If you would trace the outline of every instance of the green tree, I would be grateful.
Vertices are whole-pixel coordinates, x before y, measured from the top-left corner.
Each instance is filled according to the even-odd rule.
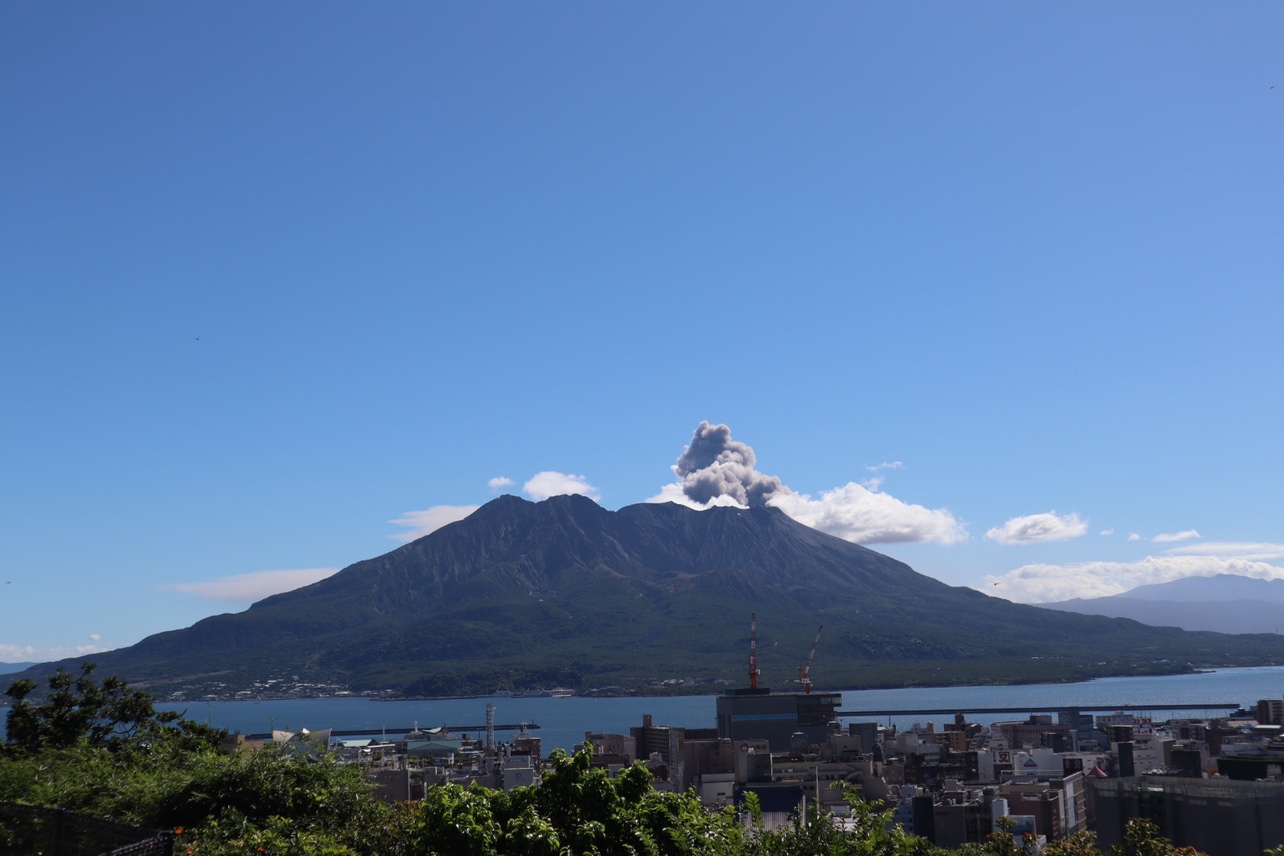
[[[1159,835],[1159,828],[1154,822],[1144,818],[1134,818],[1127,821],[1125,828],[1125,839],[1122,845],[1116,845],[1108,850],[1108,856],[1205,856],[1199,850],[1188,846],[1177,847],[1168,839]]]
[[[832,856],[938,856],[946,852],[934,846],[925,838],[908,834],[892,820],[893,811],[864,801],[847,785],[839,783],[850,806],[849,816],[837,818],[823,810],[809,810],[807,818],[797,817],[794,823],[769,831],[761,829],[761,809],[754,824],[754,831],[743,851],[748,856],[811,856],[816,853]]]
[[[988,835],[985,842],[980,844],[969,843],[955,851],[965,856],[1033,856],[1037,851],[1037,845],[1033,836],[1024,835],[1019,845],[1014,834],[1016,823],[1011,817],[1001,816],[994,821],[998,829]]]
[[[1044,856],[1100,856],[1100,850],[1095,833],[1088,831],[1081,831],[1066,838],[1048,842],[1047,846],[1044,851]]]
[[[413,853],[446,856],[572,856],[579,853],[600,856],[692,856],[702,854],[729,856],[743,852],[744,831],[732,812],[708,812],[693,794],[661,793],[652,788],[652,774],[642,765],[634,765],[613,778],[605,769],[592,767],[590,749],[573,755],[555,750],[539,788],[519,788],[509,792],[446,785],[432,788],[418,812],[411,843]]]
[[[376,799],[362,769],[327,755],[311,759],[269,747],[262,751],[225,754],[218,750],[223,732],[181,718],[178,714],[155,711],[150,694],[133,690],[117,677],[96,681],[90,663],[75,677],[62,670],[50,678],[44,699],[35,699],[36,682],[18,680],[6,693],[16,704],[9,714],[7,751],[0,752],[0,799],[81,812],[150,828],[172,829],[179,833],[180,853],[220,856],[227,854],[320,854],[324,856],[396,856],[404,852],[411,812],[390,807]]]
[[[30,753],[73,746],[83,741],[91,746],[117,749],[152,740],[180,741],[192,749],[216,747],[224,732],[184,719],[176,712],[156,712],[150,693],[131,689],[126,682],[113,675],[98,682],[93,676],[96,664],[84,662],[78,677],[60,669],[47,679],[47,691],[43,702],[28,700],[40,685],[29,679],[15,681],[4,693],[14,702],[7,718],[7,746],[10,750]]]

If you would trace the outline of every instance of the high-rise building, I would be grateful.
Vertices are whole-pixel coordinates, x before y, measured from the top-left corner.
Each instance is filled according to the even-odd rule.
[[[1227,779],[1198,779],[1164,776],[1141,776],[1121,779],[1094,779],[1091,785],[1096,811],[1096,833],[1102,850],[1123,843],[1126,822],[1132,818],[1146,818],[1158,825],[1160,834],[1179,846],[1191,846],[1212,856],[1258,856],[1266,850],[1284,844],[1284,783],[1238,781]]]
[[[1284,699],[1264,699],[1258,701],[1256,707],[1256,719],[1258,723],[1279,725],[1284,724]]]

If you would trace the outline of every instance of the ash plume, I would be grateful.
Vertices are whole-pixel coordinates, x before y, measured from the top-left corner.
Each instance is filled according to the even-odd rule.
[[[744,443],[732,440],[729,426],[725,424],[712,425],[703,420],[694,433],[692,440],[673,467],[686,497],[696,503],[704,504],[719,497],[728,497],[745,506],[765,506],[784,486],[779,478],[762,474],[755,470],[756,457],[751,447]]]
[[[764,475],[756,470],[756,455],[749,445],[732,439],[729,426],[702,421],[672,469],[676,478],[648,502],[673,502],[702,511],[712,506],[773,507],[803,524],[855,543],[933,542],[947,545],[968,541],[967,527],[945,508],[932,509],[898,499],[881,491],[882,476],[860,483],[852,482],[820,493],[818,498],[792,490],[777,477]],[[900,461],[869,468],[873,470],[901,469]]]

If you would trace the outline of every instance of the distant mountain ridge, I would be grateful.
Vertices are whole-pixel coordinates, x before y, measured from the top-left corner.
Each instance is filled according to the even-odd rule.
[[[811,675],[819,687],[1069,680],[1100,675],[1176,671],[1198,666],[1284,663],[1284,643],[1277,637],[1236,637],[1147,628],[1130,621],[1075,615],[1012,603],[926,577],[890,557],[809,528],[773,508],[694,510],[673,504],[638,504],[612,512],[581,496],[559,496],[537,503],[506,495],[490,502],[467,518],[312,585],[260,601],[244,612],[209,617],[186,629],[156,634],[129,648],[93,656],[104,671],[156,689],[214,687],[223,692],[283,674],[305,682],[412,695],[457,695],[554,686],[652,692],[664,681],[689,679],[707,688],[746,680],[749,614],[759,613],[759,661],[765,686],[790,687],[819,624],[826,627]]]
[[[1210,631],[1235,634],[1254,633],[1280,633],[1284,626],[1284,580],[1265,580],[1235,575],[1224,574],[1206,577],[1190,577],[1159,584],[1146,585],[1112,596],[1041,604],[1046,608],[1078,613],[1127,618],[1152,626],[1173,626],[1194,631]]]
[[[30,662],[19,662],[17,663],[0,663],[0,675],[5,675],[14,674],[26,670],[38,664]]]

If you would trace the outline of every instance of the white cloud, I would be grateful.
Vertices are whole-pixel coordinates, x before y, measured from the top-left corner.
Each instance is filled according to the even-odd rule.
[[[1114,534],[1115,530],[1113,528],[1109,529],[1102,530],[1099,534],[1102,536],[1109,536]]]
[[[406,512],[402,517],[388,522],[395,525],[409,527],[411,531],[392,535],[397,540],[408,542],[420,538],[446,525],[464,519],[479,508],[475,505],[454,506],[448,505],[440,505],[423,510]]]
[[[1159,543],[1166,543],[1183,541],[1202,537],[1196,530],[1192,529],[1174,533],[1164,533],[1158,534],[1152,538],[1152,542]]]
[[[1087,524],[1075,513],[1060,515],[1053,512],[1016,517],[1007,521],[1001,526],[992,528],[986,533],[985,538],[1006,545],[1038,543],[1076,538],[1087,533]]]
[[[544,471],[537,474],[525,483],[522,490],[535,501],[541,501],[553,496],[564,495],[583,495],[595,501],[600,501],[600,494],[597,488],[590,484],[585,476],[549,471]]]
[[[407,542],[423,537],[449,524],[466,518],[480,507],[476,505],[439,505],[422,510],[405,512],[403,516],[390,522],[396,525],[408,527],[409,531],[392,535],[396,540]],[[538,473],[525,483],[522,490],[536,502],[556,495],[578,494],[587,496],[595,501],[600,501],[599,490],[588,482],[585,476],[548,471]],[[500,476],[488,480],[488,486],[492,489],[501,489],[515,484],[512,479]]]
[[[339,568],[313,568],[292,570],[270,570],[230,576],[203,582],[168,584],[159,587],[164,590],[176,591],[208,599],[239,602],[253,602],[275,594],[293,590],[326,578],[337,572]]]
[[[1142,540],[1140,535],[1135,532],[1131,532],[1128,536],[1127,541],[1133,542]]]
[[[111,649],[111,646],[89,645],[44,647],[38,646],[6,644],[0,642],[0,663],[34,662],[41,663],[103,652]]]
[[[94,633],[89,635],[90,639],[96,642],[101,640],[101,634]]]
[[[889,495],[875,492],[860,484],[850,483],[842,487],[822,492],[819,500],[783,487],[767,503],[803,524],[843,539],[862,544],[880,543],[933,542],[949,545],[964,542],[969,537],[965,527],[946,509],[931,509],[903,502]],[[649,498],[645,502],[672,502],[698,510],[705,510],[714,506],[745,507],[726,495],[715,496],[706,503],[698,503],[686,496],[682,484],[672,483],[663,487],[658,495]]]
[[[698,502],[687,496],[682,485],[678,483],[671,483],[663,486],[658,494],[643,501],[653,503],[671,502],[697,510],[704,510],[714,507],[731,507],[746,508],[729,495],[718,495],[703,503]]]
[[[987,593],[1002,592],[1003,597],[1020,602],[1035,603],[1110,596],[1144,585],[1168,582],[1186,577],[1232,574],[1264,579],[1284,578],[1284,567],[1234,556],[1190,555],[1165,554],[1131,562],[1089,562],[1064,565],[1038,564],[1026,565],[1000,576],[987,576]],[[992,590],[993,583],[1001,583],[1001,589]]]
[[[876,475],[859,484],[854,482],[820,493],[819,498],[793,491],[778,478],[757,471],[753,448],[731,438],[729,426],[703,421],[673,468],[677,481],[663,486],[658,494],[645,502],[674,502],[700,511],[717,505],[744,508],[754,505],[775,507],[805,525],[856,543],[930,542],[953,544],[968,541],[966,527],[946,509],[932,509],[902,501],[879,491],[885,478]],[[900,460],[865,467],[870,472],[902,468]]]
[[[844,486],[821,492],[819,500],[784,488],[768,502],[769,506],[779,508],[795,520],[846,540],[858,543],[934,542],[947,545],[964,542],[969,538],[966,529],[947,509],[929,509],[923,506],[904,502],[888,494],[877,492],[857,483],[849,483]]]
[[[1284,558],[1284,544],[1265,542],[1206,542],[1195,544],[1172,548],[1165,552],[1170,555],[1195,555],[1232,556],[1251,561],[1266,561]]]

